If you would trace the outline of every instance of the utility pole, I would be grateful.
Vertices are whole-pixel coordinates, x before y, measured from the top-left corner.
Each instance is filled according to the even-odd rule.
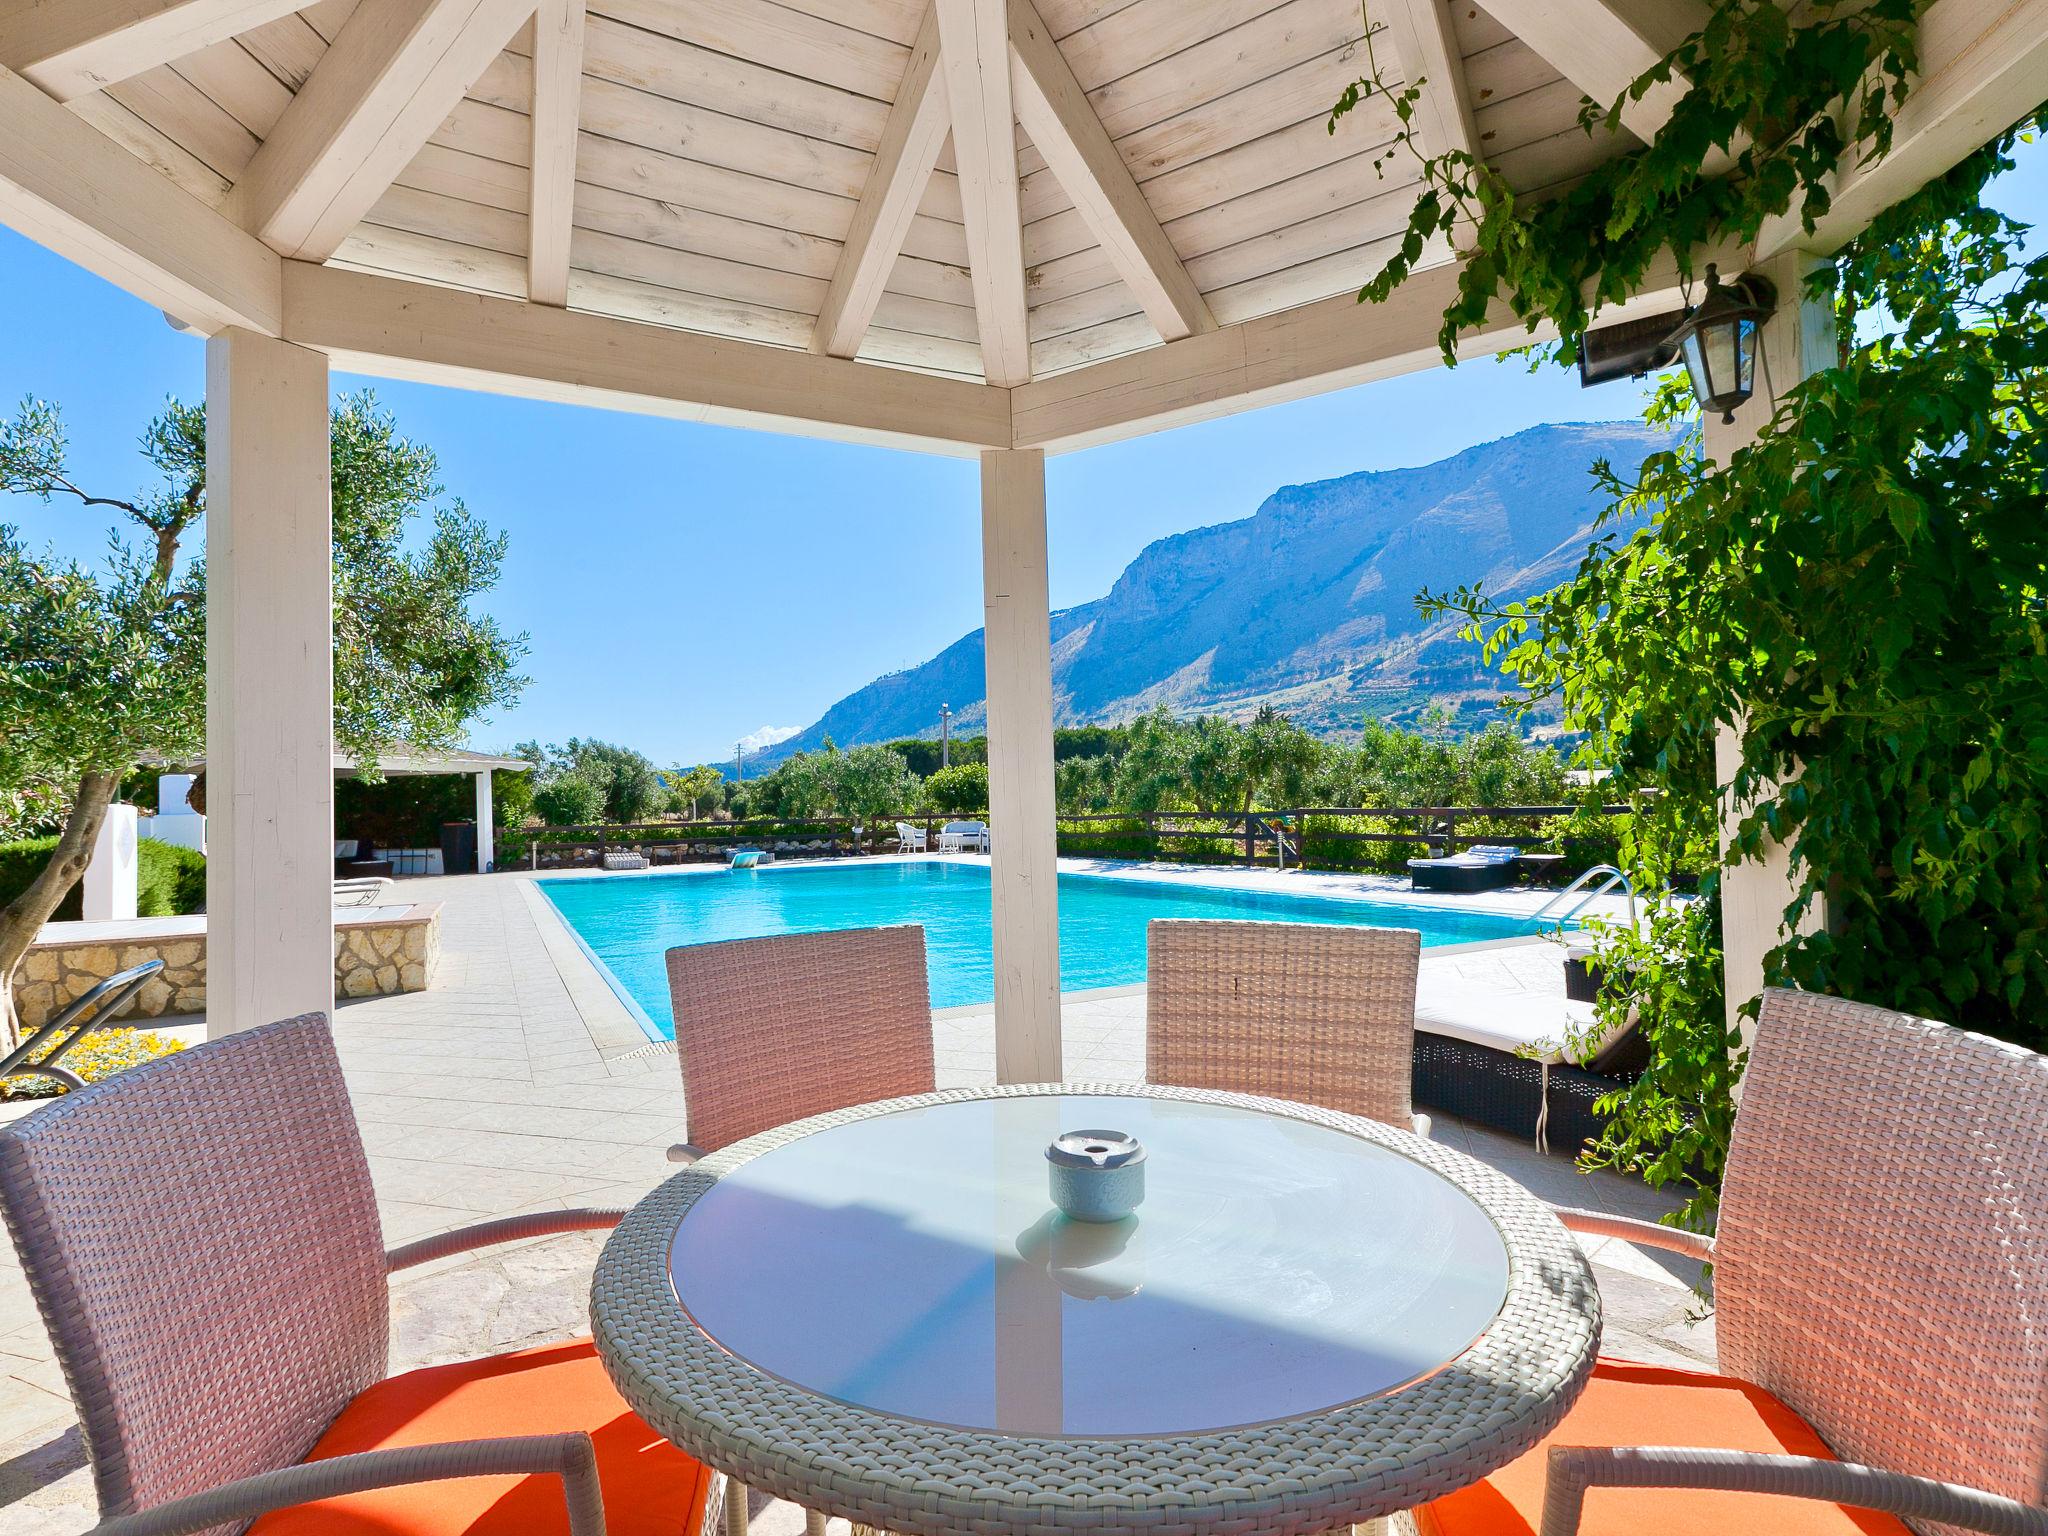
[[[735,761],[736,777],[738,782],[744,783],[743,745],[736,741],[735,748]]]
[[[949,704],[942,702],[941,709],[941,745],[942,749],[941,764],[942,769],[950,766],[950,718],[951,712]]]

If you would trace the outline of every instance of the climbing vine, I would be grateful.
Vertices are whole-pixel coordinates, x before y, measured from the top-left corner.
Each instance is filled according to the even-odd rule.
[[[1445,311],[1438,341],[1448,362],[1460,335],[1483,324],[1492,303],[1503,300],[1531,329],[1550,321],[1561,336],[1561,359],[1569,363],[1592,314],[1635,293],[1658,257],[1669,251],[1682,278],[1691,278],[1701,251],[1754,238],[1768,221],[1794,210],[1809,231],[1830,206],[1829,176],[1851,150],[1878,158],[1890,149],[1893,115],[1908,95],[1917,62],[1917,15],[1925,0],[1819,0],[1794,8],[1769,0],[1719,0],[1705,26],[1633,82],[1615,103],[1582,105],[1580,123],[1588,134],[1619,132],[1624,109],[1677,80],[1685,88],[1653,142],[1607,159],[1566,190],[1537,200],[1519,197],[1495,168],[1461,149],[1430,153],[1417,137],[1416,114],[1427,79],[1388,84],[1367,41],[1371,72],[1348,87],[1330,113],[1329,128],[1375,96],[1387,101],[1397,120],[1397,134],[1372,162],[1379,175],[1396,160],[1413,160],[1422,185],[1398,250],[1360,292],[1362,301],[1381,302],[1408,277],[1436,241],[1453,239],[1462,253],[1456,299]]]
[[[1682,1220],[1710,1219],[1744,1057],[1723,1002],[1718,904],[1721,869],[1785,847],[1795,887],[1765,977],[1944,1020],[2048,1049],[2048,254],[2028,254],[2026,230],[1982,199],[2039,112],[1881,215],[1812,280],[1835,307],[1841,348],[1835,364],[1780,394],[1769,430],[1719,463],[1706,458],[1681,380],[1665,379],[1648,414],[1674,428],[1674,444],[1627,479],[1595,466],[1612,508],[1572,580],[1535,599],[1505,602],[1476,587],[1422,598],[1426,613],[1453,614],[1518,688],[1510,707],[1554,704],[1586,739],[1585,760],[1611,770],[1610,797],[1631,799],[1623,861],[1652,888],[1696,882],[1698,901],[1663,904],[1641,932],[1609,933],[1611,986],[1598,1006],[1603,1027],[1636,1013],[1651,1057],[1646,1072],[1605,1104],[1613,1118],[1587,1157],[1692,1190]],[[1882,156],[1915,68],[1913,0],[1781,8],[1769,0],[1722,0],[1705,28],[1633,84],[1623,101],[1584,109],[1587,132],[1611,131],[1625,102],[1674,79],[1688,84],[1656,142],[1614,157],[1562,194],[1531,204],[1470,155],[1425,155],[1412,134],[1421,81],[1391,89],[1374,74],[1340,101],[1331,124],[1376,92],[1391,100],[1401,131],[1385,155],[1414,155],[1423,181],[1401,250],[1360,294],[1381,299],[1411,274],[1429,241],[1455,233],[1465,260],[1439,336],[1446,352],[1501,299],[1530,326],[1554,325],[1565,361],[1597,308],[1626,296],[1666,252],[1683,274],[1714,245],[1751,239],[1771,220],[1793,214],[1811,227],[1827,210],[1829,173],[1848,155]],[[1723,807],[1745,807],[1723,847]]]

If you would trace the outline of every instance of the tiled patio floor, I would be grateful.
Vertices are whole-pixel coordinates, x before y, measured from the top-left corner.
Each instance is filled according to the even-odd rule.
[[[443,967],[431,992],[367,1000],[340,1009],[336,1030],[380,1199],[389,1243],[496,1216],[573,1205],[631,1204],[670,1173],[665,1148],[686,1136],[673,1048],[650,1044],[523,877],[506,875],[406,882],[406,896],[443,902]],[[395,1366],[455,1359],[584,1331],[588,1275],[601,1238],[575,1234],[408,1272],[394,1284]],[[12,1252],[0,1256],[0,1526],[12,1536],[67,1536],[93,1524],[92,1492],[70,1404]],[[1687,1325],[1694,1273],[1676,1259],[1655,1260],[1619,1242],[1589,1244],[1606,1302],[1606,1352],[1674,1364],[1712,1360],[1712,1324]],[[1568,1162],[1482,1128],[1439,1119],[1436,1136],[1513,1175],[1543,1198],[1650,1217],[1664,1207],[1658,1195],[1619,1177],[1579,1175]],[[1142,1072],[1144,1004],[1141,990],[1078,997],[1064,1010],[1068,1078],[1134,1081]],[[941,1086],[993,1081],[992,1017],[987,1010],[949,1010],[934,1021]],[[1541,945],[1463,953],[1425,960],[1495,984],[1561,989],[1556,950]],[[777,1505],[760,1511],[761,1536],[801,1530],[796,1511]],[[5,1104],[0,1119],[11,1119],[32,1106]]]

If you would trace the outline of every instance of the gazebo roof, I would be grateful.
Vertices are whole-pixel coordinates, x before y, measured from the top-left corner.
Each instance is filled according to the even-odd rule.
[[[1613,135],[1577,127],[1582,92],[1606,101],[1705,16],[1709,0],[1373,0],[1371,37],[1354,0],[541,0],[240,0],[0,0],[0,217],[209,332],[231,324],[307,344],[358,371],[955,452],[1014,446],[1074,447],[1427,364],[1454,268],[1446,246],[1390,304],[1361,309],[1350,296],[1382,262],[1413,201],[1410,159],[1372,166],[1394,132],[1391,110],[1375,99],[1327,131],[1330,104],[1368,66],[1426,82],[1419,128],[1426,147],[1468,148],[1529,194],[1561,186],[1662,123],[1676,87],[1648,95]],[[2048,70],[2048,0],[1932,0],[1922,23],[1923,74],[1884,166],[1849,170],[1818,236],[1787,224],[1745,256],[1831,242],[2033,106]],[[1646,285],[1638,311],[1670,307],[1670,272]],[[1504,315],[1474,352],[1523,339]]]

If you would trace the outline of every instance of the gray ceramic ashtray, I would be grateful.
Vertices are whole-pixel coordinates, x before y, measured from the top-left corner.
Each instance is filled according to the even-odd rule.
[[[1132,1214],[1144,1198],[1146,1151],[1135,1138],[1119,1131],[1088,1129],[1065,1133],[1049,1144],[1046,1150],[1051,1198],[1056,1206],[1073,1220],[1091,1222],[1117,1222]]]

